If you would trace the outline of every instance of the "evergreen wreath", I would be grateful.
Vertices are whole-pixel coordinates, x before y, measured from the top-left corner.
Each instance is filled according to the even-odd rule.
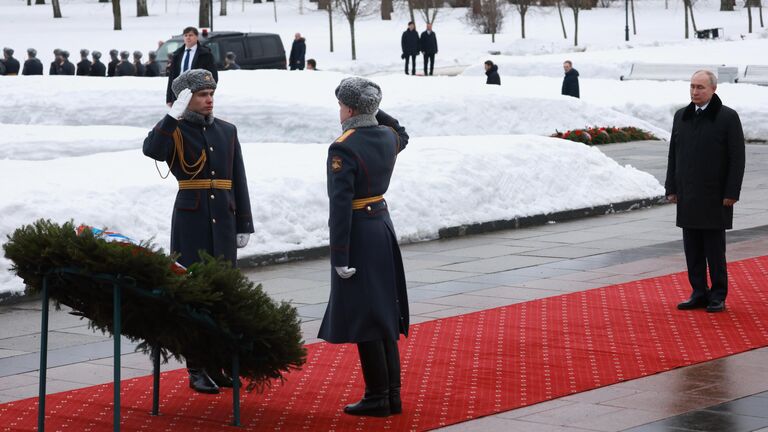
[[[147,353],[154,347],[159,347],[165,362],[170,356],[180,360],[192,358],[209,368],[230,371],[234,354],[240,355],[240,375],[249,381],[248,389],[269,385],[274,379],[284,380],[284,374],[303,365],[306,358],[296,309],[286,302],[277,303],[227,261],[202,255],[202,261],[191,265],[183,275],[174,270],[175,258],[149,242],[138,245],[108,242],[87,230],[78,235],[72,222],[61,225],[42,219],[17,229],[3,246],[5,256],[14,263],[11,270],[24,280],[28,294],[36,294],[42,291],[43,278],[47,275],[49,294],[58,309],[63,304],[73,309],[72,313],[90,320],[89,327],[113,334],[113,283],[122,286],[122,334],[135,342],[140,342],[137,349]]]

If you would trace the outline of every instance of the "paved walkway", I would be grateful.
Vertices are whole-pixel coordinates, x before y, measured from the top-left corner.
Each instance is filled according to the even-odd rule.
[[[403,246],[413,323],[685,270],[680,230],[674,227],[674,206],[659,207],[535,227]],[[768,350],[766,348],[619,384],[448,427],[446,431],[620,431],[698,409],[702,416],[651,424],[637,431],[666,430],[752,431],[768,425],[765,416],[768,398],[756,396],[737,406],[757,404],[763,414],[762,418],[745,409],[714,409],[717,404],[768,391]],[[92,333],[84,322],[62,311],[51,314],[48,391],[57,392],[111,381],[111,338]],[[39,304],[26,303],[0,307],[0,403],[37,395]],[[329,265],[326,259],[248,270],[248,277],[263,284],[273,298],[291,301],[298,308],[306,341],[314,343],[329,291]],[[750,145],[742,201],[737,205],[735,227],[728,235],[729,261],[768,255],[768,146]],[[648,142],[606,146],[601,149],[622,164],[630,164],[663,179],[667,149],[665,143]],[[131,352],[122,357],[123,378],[150,374],[152,369],[147,355]],[[696,429],[697,425],[729,424],[727,429]],[[714,416],[726,423],[702,422]],[[123,352],[130,352],[133,345],[126,341]],[[168,364],[165,369],[179,368],[180,364]]]

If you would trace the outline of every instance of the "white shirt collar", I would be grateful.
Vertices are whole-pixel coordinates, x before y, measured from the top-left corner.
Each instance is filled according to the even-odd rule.
[[[707,102],[707,103],[701,106],[698,106],[697,104],[697,109],[701,109],[702,111],[706,109],[710,103],[711,102]]]

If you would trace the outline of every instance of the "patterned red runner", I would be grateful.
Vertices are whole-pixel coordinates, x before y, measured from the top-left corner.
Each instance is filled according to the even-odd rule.
[[[709,314],[701,310],[683,312],[676,310],[675,304],[690,294],[685,273],[676,274],[559,296],[414,325],[410,338],[401,341],[404,414],[385,419],[359,418],[343,415],[340,408],[358,399],[364,389],[354,345],[310,344],[308,362],[303,370],[290,375],[285,385],[276,384],[264,393],[243,394],[242,420],[245,430],[306,431],[377,430],[427,430],[515,408],[768,345],[768,257],[759,257],[729,264],[730,288],[727,313]],[[196,394],[188,389],[184,370],[176,370],[162,375],[161,417],[151,417],[151,376],[123,381],[123,430],[170,431],[196,431],[239,430],[227,426],[231,420],[231,392],[213,396]],[[48,396],[47,430],[81,431],[112,430],[112,386],[108,384]],[[37,398],[0,405],[0,430],[35,430]]]

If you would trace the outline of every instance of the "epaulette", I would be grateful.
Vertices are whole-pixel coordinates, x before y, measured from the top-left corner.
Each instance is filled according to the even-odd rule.
[[[344,133],[335,140],[335,143],[341,143],[343,142],[350,136],[355,132],[355,129],[350,129],[344,132]]]

